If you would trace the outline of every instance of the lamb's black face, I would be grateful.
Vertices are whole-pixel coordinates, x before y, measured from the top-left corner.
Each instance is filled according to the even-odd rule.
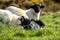
[[[40,9],[44,7],[43,5],[35,4],[31,6],[30,7],[31,9],[32,7],[37,14],[40,10]]]
[[[28,25],[32,22],[30,20],[23,17],[19,20],[21,20],[21,25]]]
[[[31,29],[31,24],[30,26],[31,20],[29,19],[27,19],[22,16],[22,18],[20,18],[21,24],[19,25],[23,26],[24,29]]]

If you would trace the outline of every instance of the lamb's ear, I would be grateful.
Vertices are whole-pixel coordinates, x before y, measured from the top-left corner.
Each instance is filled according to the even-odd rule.
[[[42,5],[41,4],[40,8],[44,8],[46,6]]]
[[[44,8],[45,6],[45,4],[40,4],[40,8]]]
[[[30,8],[33,8],[33,6],[30,6]]]
[[[21,17],[24,19],[25,19],[23,16]]]
[[[31,4],[33,5],[30,5],[30,8],[33,8],[35,4]]]
[[[19,18],[18,19],[22,22],[26,19],[22,16]]]

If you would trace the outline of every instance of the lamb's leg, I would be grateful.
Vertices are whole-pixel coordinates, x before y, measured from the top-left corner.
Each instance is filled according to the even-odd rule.
[[[40,25],[40,27],[44,27],[46,25],[40,20],[33,20],[33,19],[31,20]]]

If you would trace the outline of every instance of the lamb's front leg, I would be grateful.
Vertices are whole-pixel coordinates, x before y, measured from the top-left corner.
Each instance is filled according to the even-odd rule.
[[[36,20],[32,19],[31,21],[33,21],[39,25],[41,26],[39,27],[44,27],[46,25],[40,20]]]

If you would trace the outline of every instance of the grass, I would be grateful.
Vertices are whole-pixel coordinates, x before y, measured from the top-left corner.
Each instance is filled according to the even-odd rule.
[[[44,29],[42,30],[36,29],[38,30],[24,30],[19,27],[13,26],[15,27],[11,26],[9,28],[6,24],[0,23],[0,40],[60,40],[60,12],[56,12],[56,13],[51,14],[53,13],[48,14],[50,13],[46,14],[48,13],[46,13],[39,18],[43,21],[44,21],[45,25]]]

